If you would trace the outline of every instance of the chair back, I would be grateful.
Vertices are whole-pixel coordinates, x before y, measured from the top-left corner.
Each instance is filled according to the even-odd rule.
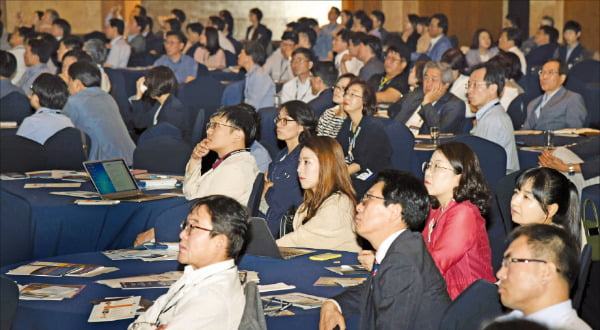
[[[410,131],[404,124],[393,120],[390,120],[386,122],[385,130],[390,142],[392,149],[391,162],[394,169],[406,171],[411,171],[414,167],[413,163],[417,159],[413,156],[413,152],[415,141],[414,135]]]
[[[461,142],[469,146],[474,151],[477,156],[484,176],[487,182],[490,191],[494,191],[498,181],[504,177],[506,173],[506,159],[507,157],[504,148],[497,144],[488,140],[475,136],[460,136],[455,139],[456,142]]]
[[[279,110],[274,107],[267,107],[257,110],[260,116],[261,122],[260,142],[271,154],[271,157],[274,158],[280,149],[278,146],[278,141],[276,133],[276,125],[273,120],[277,117]],[[274,154],[272,152],[273,150]]]
[[[583,97],[588,114],[586,123],[588,127],[596,128],[600,128],[600,61],[592,60],[585,60],[574,65],[569,72],[565,87],[570,90],[579,94]]]
[[[179,241],[180,228],[180,224],[187,216],[190,212],[190,208],[192,201],[186,201],[181,204],[169,208],[160,213],[156,218],[154,223],[155,235],[156,242],[175,242]]]
[[[584,294],[587,286],[588,292],[590,291],[587,284],[590,277],[590,273],[592,261],[592,245],[586,244],[583,249],[581,253],[580,260],[580,265],[578,277],[576,282],[574,286],[571,290],[571,298],[573,307],[576,311],[580,312],[582,304]]]
[[[238,330],[266,330],[267,327],[259,291],[255,282],[247,282],[244,289],[245,299],[245,305],[241,321]]]
[[[194,124],[192,129],[191,140],[192,145],[195,145],[201,141],[206,135],[206,130],[205,126],[206,126],[205,110],[203,109],[199,109],[196,114]]]
[[[225,88],[222,97],[221,104],[222,106],[235,105],[244,102],[244,97],[245,79],[237,81],[230,84]]]
[[[77,128],[71,127],[67,127],[58,132],[47,140],[44,145],[45,149],[46,149],[47,159],[46,167],[50,169],[78,170],[82,170],[83,168],[82,162],[88,160],[88,151],[90,150],[91,142],[90,137]]]
[[[445,312],[440,323],[440,330],[476,330],[480,329],[483,322],[490,320],[502,314],[502,307],[496,284],[480,279],[473,283],[458,296],[450,305]]]
[[[160,135],[149,138],[144,138],[143,143],[139,142],[134,152],[133,158],[134,167],[147,170],[151,172],[179,174],[185,173],[185,167],[193,149],[191,145],[180,138],[177,138],[171,135]]]
[[[168,136],[177,139],[182,139],[182,133],[180,129],[172,124],[167,122],[162,122],[150,127],[143,132],[138,139],[137,142],[138,145],[145,144],[147,140],[152,139],[158,137],[166,137]]]
[[[2,136],[0,140],[0,172],[25,172],[46,169],[47,156],[44,147],[35,141],[15,135]]]
[[[0,329],[11,329],[14,317],[18,306],[19,290],[17,284],[12,280],[4,275],[0,275],[0,306],[3,308],[0,308]]]
[[[258,216],[260,202],[264,185],[264,173],[259,172],[253,184],[253,186],[248,202],[247,206],[250,217],[254,217]]]
[[[229,51],[226,50],[224,51],[225,55],[226,65],[227,67],[236,66],[237,64],[237,55]]]
[[[527,109],[526,105],[523,100],[524,98],[524,94],[519,94],[511,103],[508,108],[507,112],[510,117],[513,124],[513,130],[520,130],[525,121],[527,116]]]
[[[15,121],[19,126],[24,118],[34,113],[33,111],[28,98],[24,95],[18,92],[13,92],[0,99],[0,121]]]
[[[209,75],[203,75],[181,86],[180,87],[177,93],[177,98],[186,106],[191,109],[216,109],[221,105],[221,101],[225,87],[216,79]]]

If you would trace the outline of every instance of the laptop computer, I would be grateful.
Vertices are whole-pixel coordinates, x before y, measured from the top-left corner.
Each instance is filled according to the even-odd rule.
[[[84,167],[90,178],[95,188],[103,200],[119,200],[125,202],[140,202],[168,198],[175,197],[168,195],[151,195],[142,193],[129,169],[123,159],[108,159],[110,160],[89,161],[83,162]]]
[[[268,257],[278,259],[289,259],[298,256],[316,252],[315,250],[293,248],[287,247],[278,247],[264,219],[256,217],[252,217],[250,220],[250,239],[246,249],[245,254],[256,256]]]

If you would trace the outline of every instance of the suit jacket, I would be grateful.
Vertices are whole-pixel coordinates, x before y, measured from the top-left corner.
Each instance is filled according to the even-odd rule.
[[[593,53],[585,48],[579,43],[571,53],[568,59],[566,58],[567,52],[567,46],[565,45],[559,46],[555,53],[555,57],[557,57],[567,63],[569,68],[578,63],[584,60],[593,58]]]
[[[260,42],[266,50],[268,46],[268,45],[271,41],[272,33],[265,25],[261,24],[259,24],[252,35],[250,35],[251,29],[252,31],[252,25],[247,28],[246,36],[246,40],[255,40]]]
[[[541,109],[539,118],[537,118],[534,112],[542,100],[543,95],[539,96],[531,101],[527,107],[527,117],[523,127],[524,129],[547,130],[555,130],[565,128],[578,128],[585,127],[587,113],[582,96],[580,94],[570,91],[562,86]]]
[[[317,97],[307,103],[313,110],[315,114],[316,118],[318,118],[322,115],[324,111],[335,106],[333,102],[333,88],[327,88],[320,93]]]
[[[407,230],[399,235],[389,248],[385,257],[378,267],[378,272],[376,276],[369,276],[367,280],[360,285],[351,288],[334,298],[339,304],[345,317],[360,312],[360,322],[359,329],[438,329],[441,318],[450,301],[446,289],[445,283],[427,249],[420,233]]]
[[[423,134],[429,134],[429,128],[435,126],[440,127],[441,133],[448,133],[459,134],[461,131],[462,124],[465,119],[465,103],[454,95],[448,91],[433,105],[432,103],[424,105],[419,111],[419,114],[424,121],[423,125],[418,133]],[[415,92],[407,94],[395,107],[394,113],[398,108],[398,113],[393,119],[405,124],[423,100],[424,95],[421,89],[421,92]]]
[[[530,72],[533,70],[539,70],[544,63],[553,57],[555,51],[559,45],[555,43],[545,44],[546,45],[539,46],[531,50],[529,54],[526,56],[527,66]]]
[[[569,148],[573,152],[582,159],[585,161],[580,165],[583,176],[586,180],[600,175],[600,157],[598,154],[598,150],[600,150],[600,136],[591,136]]]
[[[440,61],[441,58],[444,52],[453,47],[449,39],[444,35],[434,46],[425,53],[432,61]]]

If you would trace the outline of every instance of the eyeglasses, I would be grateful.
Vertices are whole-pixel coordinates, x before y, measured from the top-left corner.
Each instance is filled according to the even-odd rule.
[[[188,222],[187,219],[185,219],[180,223],[180,227],[182,231],[186,231],[187,234],[190,235],[193,228],[194,229],[198,229],[209,232],[209,233],[213,232],[217,233],[216,232],[215,230],[193,225]]]
[[[438,169],[444,169],[449,170],[453,172],[455,171],[454,169],[441,166],[440,165],[436,163],[425,162],[423,163],[422,164],[422,172],[424,173],[428,170],[432,171],[433,172],[437,172]]]
[[[470,81],[465,84],[465,89],[467,89],[472,88],[470,87],[476,88],[479,86],[484,86],[482,85],[489,86],[489,83],[484,81]]]
[[[529,263],[533,262],[542,263],[548,263],[548,261],[537,259],[516,258],[510,258],[504,257],[502,261],[502,267],[507,268],[509,267],[511,263]],[[556,268],[557,272],[561,272],[560,271],[558,267]]]
[[[354,98],[361,98],[364,96],[357,94],[351,93],[347,91],[344,94],[344,96],[350,96]]]
[[[220,126],[230,127],[231,128],[235,129],[239,129],[239,128],[235,126],[222,123],[214,122],[208,122],[206,125],[206,130],[211,129],[211,128],[216,129]]]
[[[289,123],[287,122],[294,122],[297,120],[285,118],[280,117],[276,117],[275,119],[274,117],[274,122],[277,126],[277,124],[282,124],[280,125],[285,126]]]
[[[547,71],[539,70],[538,72],[539,76],[548,75],[550,75],[551,76],[556,74],[557,76],[559,73],[560,72],[552,71]]]
[[[370,199],[380,200],[382,201],[386,201],[386,199],[382,197],[375,196],[371,194],[365,193],[360,201],[362,203],[363,203]]]

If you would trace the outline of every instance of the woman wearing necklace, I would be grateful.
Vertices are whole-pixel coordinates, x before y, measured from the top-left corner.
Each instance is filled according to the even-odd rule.
[[[376,108],[375,90],[367,83],[359,78],[350,82],[345,92],[343,104],[344,110],[348,116],[341,128],[336,139],[341,145],[344,152],[349,173],[352,178],[352,183],[359,199],[371,185],[370,181],[376,173],[391,166],[391,147],[390,142],[385,132],[383,122],[379,119],[372,116]]]
[[[279,225],[281,218],[292,206],[297,207],[303,202],[302,190],[298,181],[297,169],[299,156],[302,142],[315,134],[316,119],[312,110],[307,104],[301,101],[290,101],[283,104],[278,115],[274,120],[277,127],[276,131],[278,139],[285,142],[286,147],[280,151],[270,164],[268,170],[265,174],[264,199],[268,208],[265,218],[274,237],[278,237]]]
[[[426,245],[440,272],[445,279],[450,297],[454,299],[472,283],[478,279],[484,279],[495,283],[491,262],[491,251],[486,230],[486,224],[482,214],[486,213],[489,200],[489,193],[477,157],[466,144],[455,142],[440,144],[432,156],[430,162],[422,164],[425,175],[425,185],[432,199],[429,217],[423,230],[423,234]]]

